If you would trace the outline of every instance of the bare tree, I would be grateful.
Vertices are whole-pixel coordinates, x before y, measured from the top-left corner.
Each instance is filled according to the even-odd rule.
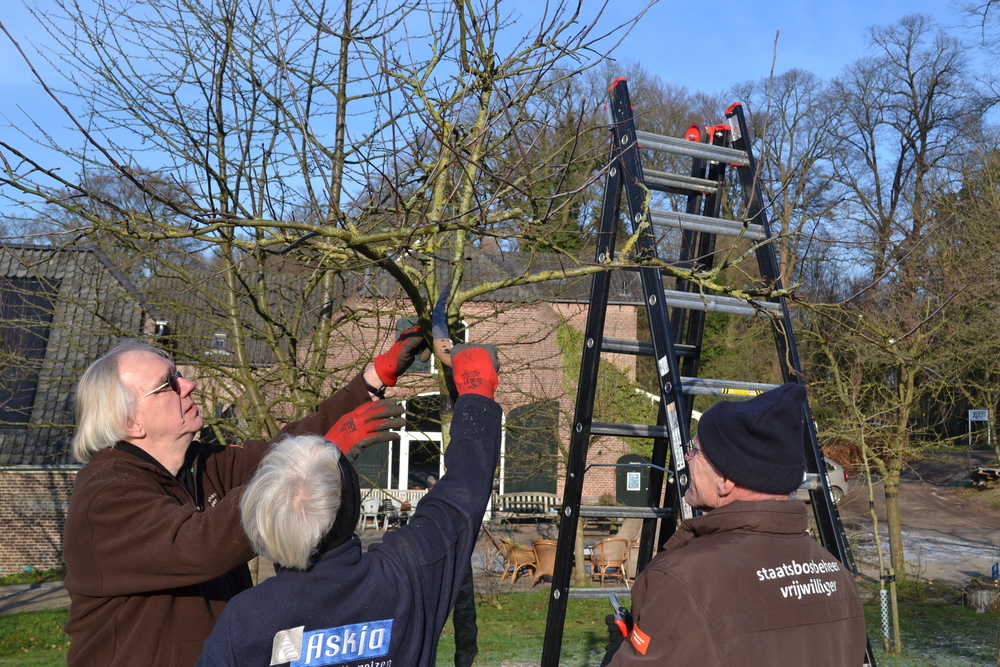
[[[927,264],[937,237],[949,223],[931,209],[937,193],[956,188],[961,159],[976,136],[983,108],[982,97],[972,83],[963,44],[941,31],[926,16],[910,15],[893,25],[871,28],[870,39],[874,55],[854,63],[833,85],[838,105],[837,139],[842,149],[834,154],[835,176],[848,195],[841,213],[859,232],[845,253],[856,265],[855,275],[859,282],[871,281],[871,287],[847,308],[854,335],[893,355],[872,366],[866,381],[872,392],[869,405],[888,406],[882,416],[886,454],[885,484],[892,565],[898,578],[905,578],[898,500],[898,484],[904,454],[911,448],[922,401],[942,377],[930,355],[941,339],[941,312],[957,294],[940,291]]]
[[[817,251],[817,235],[823,235],[842,195],[831,178],[832,158],[837,149],[837,139],[834,133],[836,110],[827,84],[811,73],[794,69],[775,77],[743,84],[735,88],[736,97],[747,103],[750,125],[758,146],[761,186],[770,205],[769,218],[776,234],[780,234],[777,251],[780,273],[789,284],[798,282],[801,277],[800,261],[805,259],[810,250]]]

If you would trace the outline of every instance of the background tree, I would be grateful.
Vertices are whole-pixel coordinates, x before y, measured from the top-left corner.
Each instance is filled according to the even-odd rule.
[[[948,343],[945,324],[961,288],[943,279],[938,252],[952,240],[951,221],[933,210],[938,194],[956,189],[962,160],[978,136],[984,105],[982,96],[973,84],[963,45],[920,15],[911,15],[892,25],[870,29],[873,55],[850,65],[832,87],[837,106],[835,139],[840,149],[833,154],[834,174],[847,199],[837,210],[843,221],[838,233],[853,242],[836,250],[845,262],[843,285],[869,285],[860,295],[841,301],[830,321],[841,323],[847,348],[826,357],[826,363],[853,363],[861,345],[874,345],[878,353],[864,374],[868,420],[878,419],[885,460],[884,478],[892,565],[899,579],[906,579],[898,503],[899,475],[916,438],[929,434],[922,416],[925,403],[943,391],[942,354]],[[827,396],[836,402],[848,394],[840,389]],[[826,332],[825,343],[832,344],[831,333]],[[838,377],[815,372],[812,377]]]

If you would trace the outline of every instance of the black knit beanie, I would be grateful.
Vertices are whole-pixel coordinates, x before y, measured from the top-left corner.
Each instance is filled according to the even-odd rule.
[[[721,474],[739,485],[759,492],[773,494],[789,494],[802,484],[805,465],[804,451],[805,435],[805,412],[806,390],[801,384],[788,383],[746,401],[718,403],[705,412],[699,420],[698,437],[703,451],[710,461]]]

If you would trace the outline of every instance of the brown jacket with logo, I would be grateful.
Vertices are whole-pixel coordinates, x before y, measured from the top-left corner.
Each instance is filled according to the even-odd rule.
[[[72,603],[66,629],[71,638],[67,667],[148,666],[191,667],[197,661],[203,645],[228,600],[252,584],[246,563],[254,554],[240,524],[239,504],[243,488],[271,443],[254,440],[226,447],[194,443],[189,453],[198,492],[195,498],[164,469],[131,453],[114,448],[101,451],[77,475],[64,532],[64,555],[67,566],[65,585]],[[316,413],[286,426],[279,435],[312,433],[324,435],[342,415],[370,399],[360,376],[322,403]]]
[[[610,665],[670,665],[674,667],[769,666],[860,667],[866,649],[866,633],[860,596],[852,574],[806,534],[808,521],[804,502],[771,500],[755,502],[738,501],[683,523],[662,551],[640,575],[632,589],[634,629],[612,658]]]

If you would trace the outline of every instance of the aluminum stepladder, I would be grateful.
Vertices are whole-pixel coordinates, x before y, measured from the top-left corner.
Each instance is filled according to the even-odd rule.
[[[737,237],[757,243],[755,252],[762,281],[780,289],[779,269],[773,245],[763,242],[771,237],[742,106],[736,103],[725,112],[729,125],[691,126],[685,140],[636,131],[626,79],[618,79],[609,86],[612,146],[599,225],[596,262],[612,260],[624,192],[631,235],[638,235],[629,259],[637,263],[652,342],[603,337],[612,271],[599,272],[593,279],[566,474],[556,556],[541,663],[542,667],[558,667],[568,598],[631,596],[627,588],[570,588],[577,532],[581,518],[643,518],[637,567],[640,572],[652,559],[657,520],[661,519],[658,543],[664,543],[680,521],[696,514],[683,498],[689,484],[683,455],[689,439],[691,396],[755,395],[777,385],[697,377],[706,312],[719,312],[751,316],[770,316],[784,382],[803,382],[787,304],[783,298],[751,303],[734,298],[700,293],[696,285],[678,278],[674,289],[665,289],[662,270],[645,264],[651,259],[664,259],[657,254],[658,228],[681,229],[680,258],[669,258],[682,267],[710,268],[717,236]],[[590,439],[602,435],[651,438],[653,442],[646,507],[585,506],[581,503]],[[654,425],[605,423],[593,421],[599,365],[602,352],[653,357],[660,391],[658,423]],[[854,564],[830,490],[813,422],[806,405],[808,429],[803,439],[811,500],[820,541],[838,559],[853,570]],[[689,176],[642,169],[639,147],[694,159]],[[745,221],[719,218],[726,168],[736,168],[745,203],[740,210]],[[649,189],[687,197],[684,211],[662,211],[649,208]],[[875,667],[869,644],[866,660]]]

